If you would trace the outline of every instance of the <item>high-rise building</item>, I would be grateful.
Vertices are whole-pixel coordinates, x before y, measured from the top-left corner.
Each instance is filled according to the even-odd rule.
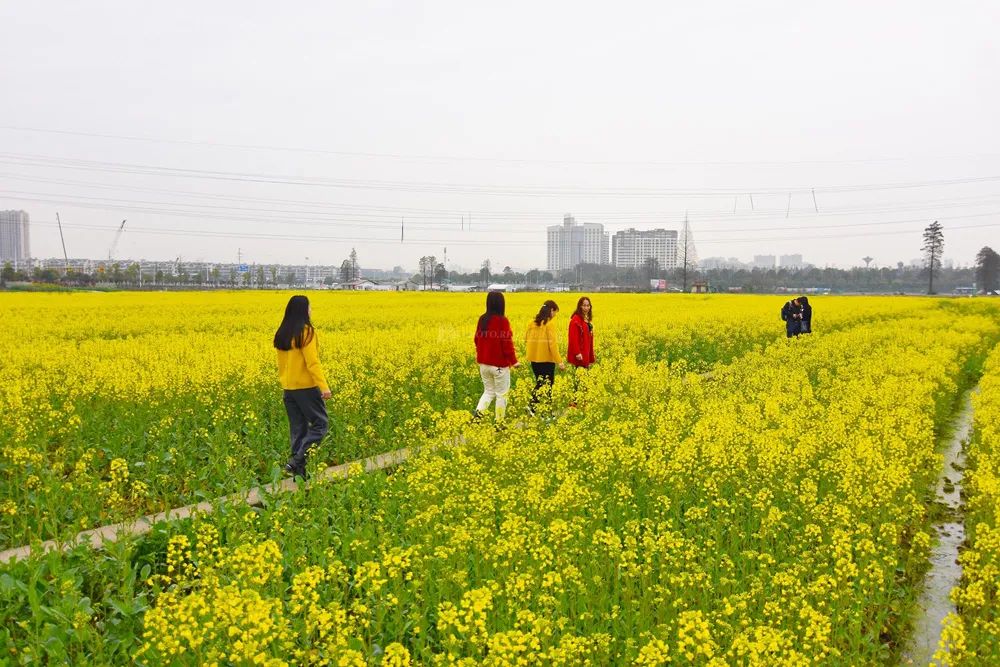
[[[547,270],[552,271],[571,269],[582,263],[599,264],[608,264],[609,248],[609,238],[601,223],[586,223],[578,224],[570,214],[566,214],[562,225],[548,226],[547,231]]]
[[[755,268],[774,269],[776,265],[776,259],[775,255],[755,255],[753,259],[752,266]]]
[[[802,268],[804,265],[803,259],[801,254],[790,254],[788,255],[780,255],[779,262],[780,267],[792,269]]]
[[[18,268],[23,268],[30,258],[29,214],[24,211],[6,210],[8,211],[0,211],[0,263],[10,262]]]
[[[711,257],[698,261],[699,268],[706,270],[715,269],[744,269],[746,265],[737,258],[733,257],[728,258],[722,257]]]
[[[611,263],[617,268],[638,268],[644,266],[649,257],[656,259],[660,268],[667,269],[677,268],[678,258],[678,232],[674,230],[659,229],[647,230],[630,229],[616,232],[612,239],[612,258]]]

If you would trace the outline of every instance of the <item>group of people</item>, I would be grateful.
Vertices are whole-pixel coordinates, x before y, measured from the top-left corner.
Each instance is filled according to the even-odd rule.
[[[330,428],[325,403],[332,395],[319,360],[318,339],[311,321],[311,308],[307,296],[297,295],[290,298],[281,323],[274,336],[273,345],[276,350],[278,373],[289,424],[291,454],[283,469],[290,475],[306,478],[306,462],[310,448],[321,441]],[[593,310],[589,297],[580,297],[569,324],[566,361],[560,355],[554,323],[560,308],[553,300],[546,300],[528,327],[526,334],[527,355],[535,380],[529,407],[531,414],[544,393],[550,391],[554,381],[556,368],[565,369],[567,363],[574,368],[588,368],[594,363]],[[486,311],[479,317],[474,336],[476,356],[484,389],[474,414],[478,419],[494,400],[498,423],[505,417],[511,370],[519,366],[513,343],[513,332],[505,313],[505,301],[503,292],[493,291],[487,294]]]
[[[564,370],[567,363],[574,368],[589,368],[594,362],[593,309],[590,299],[585,296],[580,298],[569,323],[566,360],[560,355],[555,322],[560,307],[552,300],[546,300],[527,328],[525,339],[527,356],[535,381],[528,409],[533,414],[541,396],[551,391],[557,366]],[[479,318],[474,337],[476,356],[484,389],[473,415],[478,420],[494,401],[497,422],[503,421],[505,414],[512,370],[520,365],[514,348],[512,327],[505,314],[505,298],[502,292],[492,291],[487,294],[486,310]]]
[[[291,455],[284,467],[289,474],[305,478],[307,456],[310,448],[322,440],[330,427],[325,402],[332,396],[319,360],[317,335],[311,323],[311,310],[307,296],[297,295],[290,298],[282,321],[274,337],[279,377],[289,423]],[[587,369],[595,362],[594,347],[593,308],[589,297],[583,296],[578,301],[568,325],[566,356],[561,356],[555,322],[560,309],[554,300],[545,300],[527,328],[525,338],[527,356],[535,381],[528,408],[533,415],[540,400],[551,393],[557,368]],[[483,390],[473,415],[478,420],[494,401],[497,423],[502,422],[505,416],[512,369],[520,366],[515,350],[513,330],[505,314],[505,298],[502,292],[492,291],[487,294],[485,312],[479,317],[473,337]],[[799,296],[784,304],[780,312],[789,338],[812,331],[812,309],[806,296]]]
[[[783,305],[781,309],[781,319],[786,323],[786,336],[789,338],[805,334],[812,333],[812,308],[806,296],[800,296],[790,300]]]

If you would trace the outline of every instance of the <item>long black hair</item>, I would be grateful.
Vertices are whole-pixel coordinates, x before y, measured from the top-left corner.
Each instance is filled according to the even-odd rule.
[[[550,320],[559,309],[557,304],[552,300],[546,300],[543,304],[539,312],[534,319],[535,324],[539,326]]]
[[[588,296],[581,296],[578,301],[574,314],[580,316],[585,321],[590,322],[593,318],[593,308],[591,300]],[[584,300],[591,304],[591,308],[589,314],[584,314],[582,307]]]
[[[293,346],[301,349],[311,341],[313,336],[313,328],[311,324],[309,313],[309,302],[307,297],[303,295],[296,295],[291,297],[286,307],[284,317],[275,334],[273,344],[276,349],[286,351],[291,350]]]
[[[489,325],[490,320],[495,316],[505,316],[505,300],[502,292],[496,290],[488,292],[486,300],[486,312],[480,316],[477,327],[478,330],[485,333]]]

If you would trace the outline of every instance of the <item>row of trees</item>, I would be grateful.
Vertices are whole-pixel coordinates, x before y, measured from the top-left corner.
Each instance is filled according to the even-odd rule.
[[[904,266],[900,263],[893,267],[840,269],[811,267],[800,269],[734,269],[688,270],[688,281],[706,281],[713,290],[769,293],[785,288],[825,287],[837,292],[889,293],[894,292],[914,293],[928,290],[927,267]],[[589,290],[607,287],[638,291],[650,290],[650,279],[666,279],[672,288],[683,289],[684,277],[682,269],[663,270],[652,261],[637,269],[620,269],[607,265],[584,264],[571,271],[556,273],[538,270],[515,272],[509,266],[494,274],[483,269],[476,273],[438,272],[427,274],[427,287],[442,285],[446,282],[484,286],[496,282],[527,286],[541,286],[560,283],[576,288]],[[300,284],[294,274],[284,275],[259,268],[255,271],[223,275],[203,274],[157,275],[154,280],[144,277],[143,286],[208,286],[253,288]],[[946,293],[975,284],[980,291],[992,292],[1000,289],[1000,254],[985,246],[977,255],[975,267],[958,269],[937,268],[934,280],[935,290]],[[112,271],[103,277],[74,272],[67,274],[55,269],[36,269],[30,272],[16,271],[8,263],[0,272],[0,281],[32,281],[83,286],[109,282],[121,288],[139,287],[134,274],[122,269],[117,275]],[[424,278],[419,274],[412,279],[420,285]]]
[[[8,282],[24,282],[31,281],[51,283],[66,282],[64,273],[54,269],[47,269],[35,268],[29,271],[24,269],[15,270],[12,263],[6,262],[0,270],[0,286],[4,286]],[[69,274],[79,284],[88,284],[94,281],[88,274]]]
[[[430,288],[433,289],[435,282],[440,286],[450,278],[444,264],[439,262],[435,256],[431,255],[421,257],[418,264],[419,268],[419,273],[411,279],[414,282],[423,284],[424,289]]]
[[[558,281],[556,275],[551,272],[535,269],[524,272],[515,271],[510,266],[506,266],[498,272],[493,272],[491,260],[483,260],[480,270],[475,272],[465,273],[454,271],[446,272],[440,263],[435,273],[435,281],[442,285],[444,280],[457,284],[467,284],[484,286],[494,283],[501,283],[514,285],[533,286],[549,285]]]
[[[656,261],[647,261],[642,267],[621,269],[609,265],[581,264],[572,270],[561,272],[540,271],[516,272],[507,267],[499,273],[487,275],[484,269],[473,273],[448,272],[447,278],[451,283],[477,285],[481,287],[496,282],[529,287],[557,283],[580,289],[615,288],[636,291],[650,291],[650,280],[665,279],[671,289],[684,290],[686,277],[688,291],[695,281],[705,281],[716,291],[772,292],[785,288],[825,287],[837,292],[890,293],[897,292],[914,293],[926,291],[928,283],[926,268],[899,264],[894,267],[840,269],[812,267],[798,269],[724,268],[705,270],[690,268],[663,269]],[[943,292],[950,292],[959,287],[969,287],[974,283],[988,290],[996,283],[978,276],[981,270],[977,268],[939,269],[934,285]],[[435,286],[442,281],[435,277]],[[419,275],[414,279],[420,283]]]
[[[15,270],[9,261],[0,270],[0,281],[7,282],[29,281],[78,285],[92,285],[98,283],[110,283],[119,287],[202,285],[225,287],[258,287],[296,284],[300,282],[294,273],[280,274],[275,266],[267,273],[263,267],[256,267],[255,271],[240,273],[234,270],[224,272],[217,267],[205,272],[189,272],[183,269],[175,273],[168,273],[159,268],[153,275],[147,273],[140,275],[139,263],[133,263],[124,267],[114,263],[110,268],[92,273],[71,270],[67,272],[60,269],[35,267],[31,270]]]

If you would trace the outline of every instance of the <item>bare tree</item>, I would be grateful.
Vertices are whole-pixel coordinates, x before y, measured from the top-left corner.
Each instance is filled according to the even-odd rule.
[[[340,274],[342,282],[352,282],[358,280],[360,276],[357,264],[357,255],[356,251],[353,247],[348,258],[344,259],[340,268]]]
[[[651,256],[644,261],[644,268],[647,278],[646,288],[652,287],[652,281],[658,278],[660,273],[660,268],[658,258]]]
[[[437,264],[436,257],[432,256],[422,256],[419,261],[419,266],[423,281],[424,290],[427,286],[428,278],[430,278],[431,286],[433,290],[434,273],[435,267]]]
[[[681,237],[678,244],[679,260],[681,265],[682,273],[683,292],[688,293],[688,286],[689,274],[693,274],[697,265],[697,258],[692,231],[691,231],[687,214],[686,213]]]

